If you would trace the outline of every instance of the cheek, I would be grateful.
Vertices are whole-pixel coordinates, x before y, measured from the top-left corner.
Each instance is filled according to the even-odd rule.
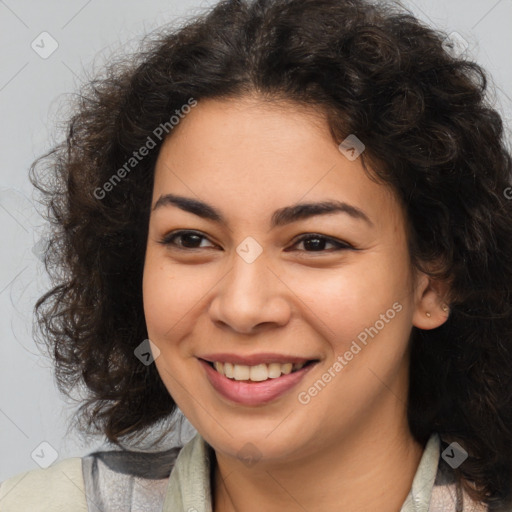
[[[375,271],[374,267],[362,269],[353,268],[331,272],[298,275],[293,279],[295,291],[301,300],[307,307],[302,310],[309,310],[312,316],[325,323],[325,327],[334,332],[344,331],[352,326],[361,327],[370,321],[374,322],[379,319],[379,315],[386,312],[397,301],[401,302],[404,298],[405,286],[401,279],[393,280],[388,272],[383,274]]]
[[[178,278],[175,273],[168,269],[158,256],[148,249],[144,269],[142,287],[145,318],[149,336],[155,340],[162,340],[173,326],[186,312],[187,301],[183,299],[184,288],[182,280]],[[178,296],[183,300],[177,300]]]
[[[212,271],[206,268],[202,269],[193,265],[188,266],[172,264],[169,260],[154,250],[148,249],[144,269],[142,287],[145,318],[149,337],[160,343],[162,351],[171,345],[170,341],[179,338],[194,324],[203,304],[203,299],[215,284],[216,275],[212,275]]]
[[[177,352],[180,347],[178,342],[187,326],[193,312],[193,303],[197,302],[197,283],[193,283],[170,266],[168,261],[148,248],[144,268],[142,284],[144,312],[149,339],[156,344],[160,351],[160,356],[154,360],[159,374],[168,391],[179,406],[186,406],[186,395],[183,397],[183,387],[181,383],[188,377],[190,361],[184,360]]]
[[[300,299],[301,309],[308,320],[329,342],[334,354],[343,354],[349,349],[353,341],[359,339],[364,347],[364,341],[369,341],[378,335],[379,339],[388,338],[394,343],[405,345],[411,326],[411,299],[408,284],[405,260],[399,261],[400,255],[386,257],[381,254],[373,254],[356,264],[347,266],[331,271],[303,271],[289,278],[295,292]]]
[[[160,338],[159,334],[162,329],[164,321],[166,317],[165,313],[168,309],[168,297],[166,291],[173,280],[168,278],[162,279],[162,271],[150,255],[147,255],[144,269],[142,286],[144,311],[148,333],[150,338]]]

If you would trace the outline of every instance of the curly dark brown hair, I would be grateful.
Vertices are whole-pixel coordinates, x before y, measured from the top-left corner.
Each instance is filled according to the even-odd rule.
[[[457,441],[470,456],[455,472],[471,496],[489,504],[512,498],[512,203],[510,193],[512,159],[504,137],[502,120],[487,98],[488,80],[480,65],[446,51],[445,34],[428,27],[399,7],[356,0],[226,0],[180,27],[162,30],[146,40],[140,52],[110,64],[104,73],[83,88],[69,124],[67,140],[34,163],[29,176],[42,195],[53,230],[45,264],[54,281],[50,290],[38,300],[35,310],[42,337],[54,356],[58,387],[67,394],[83,383],[88,394],[79,411],[78,424],[90,433],[103,433],[112,443],[141,438],[177,409],[153,365],[142,365],[133,350],[148,337],[142,305],[142,277],[155,163],[163,138],[155,133],[172,136],[170,117],[188,103],[206,98],[236,98],[254,91],[267,100],[283,99],[324,109],[336,143],[353,133],[367,146],[362,161],[372,163],[372,178],[392,187],[407,211],[411,263],[434,279],[450,281],[450,316],[445,324],[433,330],[412,329],[408,419],[413,436],[423,444],[434,431],[446,442]],[[151,139],[154,144],[146,156],[126,164]]]

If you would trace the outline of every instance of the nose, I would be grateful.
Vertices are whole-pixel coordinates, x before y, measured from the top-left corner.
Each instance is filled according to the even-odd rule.
[[[216,287],[217,292],[210,304],[209,313],[213,322],[221,328],[228,329],[243,334],[255,333],[268,328],[282,327],[289,322],[291,314],[291,306],[287,296],[288,289],[276,272],[270,269],[265,258],[260,256],[255,262],[248,263],[235,254],[232,268]]]

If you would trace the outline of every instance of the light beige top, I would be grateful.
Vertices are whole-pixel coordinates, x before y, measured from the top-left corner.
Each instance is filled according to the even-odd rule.
[[[210,484],[210,472],[214,450],[198,434],[179,451],[178,457],[158,454],[137,454],[133,452],[97,452],[83,458],[69,458],[57,463],[46,469],[36,469],[13,477],[0,484],[0,512],[81,512],[85,511],[98,512],[212,512],[212,500]],[[474,502],[454,484],[452,470],[440,456],[440,440],[438,434],[432,434],[425,448],[414,478],[410,492],[399,512],[485,512],[487,508]],[[141,466],[151,468],[141,477]],[[165,474],[170,475],[162,479],[162,467]]]

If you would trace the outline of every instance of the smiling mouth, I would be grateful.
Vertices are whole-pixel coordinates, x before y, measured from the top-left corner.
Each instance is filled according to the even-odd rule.
[[[311,360],[306,362],[294,363],[280,363],[260,364],[251,366],[247,365],[243,365],[226,362],[217,362],[204,361],[226,378],[236,381],[253,382],[260,382],[281,377],[283,375],[287,375],[298,371],[305,367],[318,362],[318,360]]]

